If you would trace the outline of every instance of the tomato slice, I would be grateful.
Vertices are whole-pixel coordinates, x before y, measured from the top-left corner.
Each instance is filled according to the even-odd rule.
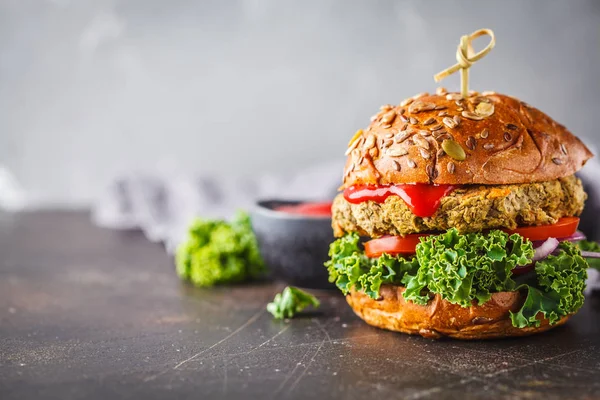
[[[364,244],[365,254],[370,258],[379,258],[384,252],[390,255],[407,254],[415,254],[417,245],[420,241],[420,237],[431,235],[429,234],[412,234],[404,237],[396,236],[388,236],[368,241]],[[532,241],[545,240],[550,237],[559,238],[569,237],[575,233],[578,227],[580,219],[576,217],[567,217],[559,219],[556,224],[540,226],[535,226],[518,228],[514,230],[503,230],[510,234],[516,233]],[[527,272],[534,266],[518,268],[513,271],[514,275]]]
[[[419,238],[425,236],[429,236],[429,234],[412,234],[404,237],[396,236],[387,236],[369,241],[364,244],[365,254],[370,258],[378,258],[384,253],[391,255],[406,254],[416,254],[416,245],[420,242]]]
[[[575,233],[578,227],[580,219],[576,217],[565,217],[558,220],[557,224],[538,226],[523,227],[512,230],[503,230],[510,234],[516,233],[532,241],[545,240],[550,237],[561,238],[569,237]]]

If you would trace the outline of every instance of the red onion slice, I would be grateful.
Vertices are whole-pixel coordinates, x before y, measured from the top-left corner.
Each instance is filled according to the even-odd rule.
[[[551,237],[542,243],[539,247],[535,248],[535,253],[533,257],[532,261],[539,261],[547,257],[553,253],[559,245],[559,240]]]
[[[586,237],[584,233],[580,231],[576,231],[573,235],[566,237],[556,239],[560,242],[567,241],[571,242],[575,242],[583,240],[586,240]],[[532,241],[534,248],[540,247],[542,245],[547,241],[541,240],[537,241]]]
[[[581,251],[581,253],[582,257],[587,258],[600,258],[600,254],[599,252]]]
[[[584,240],[586,240],[586,235],[582,232],[578,230],[572,235],[568,237],[563,238],[559,238],[559,241],[567,241],[574,242]]]

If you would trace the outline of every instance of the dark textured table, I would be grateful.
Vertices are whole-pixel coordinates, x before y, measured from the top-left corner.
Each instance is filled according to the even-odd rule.
[[[354,316],[339,293],[318,293],[323,305],[319,311],[290,321],[274,321],[264,307],[282,285],[262,284],[203,290],[180,283],[173,270],[172,262],[159,245],[150,243],[138,232],[117,232],[93,227],[86,213],[49,212],[17,215],[0,214],[0,399],[118,399],[299,398],[431,398],[600,398],[600,296],[589,296],[582,311],[566,326],[531,338],[482,342],[434,341],[370,328]]]

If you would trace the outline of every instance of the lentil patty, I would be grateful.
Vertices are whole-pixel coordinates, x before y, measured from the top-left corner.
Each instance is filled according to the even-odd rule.
[[[397,196],[389,196],[383,204],[370,201],[354,204],[347,202],[341,193],[336,197],[333,204],[333,228],[336,236],[341,236],[346,232],[357,232],[362,235],[373,237],[385,235],[403,235],[422,232],[441,231],[454,227],[463,232],[474,232],[487,229],[502,228],[514,229],[520,226],[554,224],[561,217],[579,215],[582,211],[586,195],[579,179],[575,175],[551,181],[525,184],[503,185],[469,185],[460,187],[442,199],[440,207],[432,217],[422,218],[414,215],[402,199]]]

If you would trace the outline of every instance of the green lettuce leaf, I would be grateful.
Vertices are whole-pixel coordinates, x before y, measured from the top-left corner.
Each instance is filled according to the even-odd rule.
[[[307,307],[312,305],[315,308],[319,307],[320,303],[316,297],[302,290],[295,287],[286,287],[282,293],[277,293],[273,302],[269,303],[266,308],[276,319],[293,318],[295,314],[302,311]]]
[[[400,284],[405,274],[417,272],[418,263],[415,257],[409,259],[399,256],[392,256],[385,254],[376,259],[366,257],[360,245],[360,239],[357,233],[350,233],[332,243],[329,252],[330,260],[325,263],[329,273],[329,281],[335,284],[344,294],[348,294],[351,289],[362,291],[375,300],[379,295],[379,289],[382,284]]]
[[[191,223],[186,240],[178,247],[175,257],[176,271],[181,278],[189,281],[198,286],[212,286],[218,284],[241,282],[261,275],[265,270],[256,239],[251,227],[250,219],[247,213],[239,211],[231,222],[220,220],[208,220],[196,219]]]
[[[454,228],[441,235],[434,235],[421,239],[421,243],[417,246],[417,256],[420,266],[416,274],[404,276],[403,283],[407,288],[403,297],[418,304],[425,304],[429,297],[423,293],[427,288],[430,292],[439,294],[449,302],[468,308],[475,299],[481,304],[489,300],[491,293],[515,289],[515,283],[511,278],[511,270],[518,266],[524,266],[531,263],[534,252],[531,242],[518,235],[509,235],[501,231],[492,231],[487,234],[476,233],[468,234],[461,234]]]

